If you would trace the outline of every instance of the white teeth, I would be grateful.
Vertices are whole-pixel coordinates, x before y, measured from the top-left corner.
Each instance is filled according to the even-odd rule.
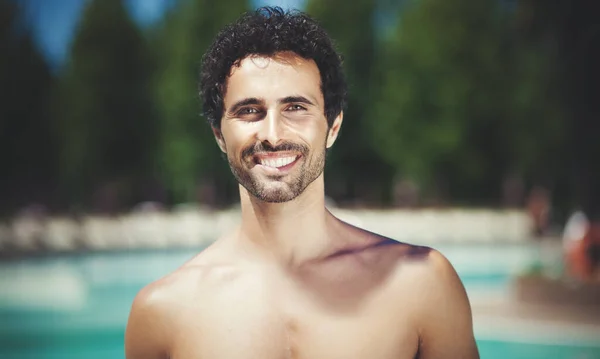
[[[287,165],[295,161],[297,157],[283,157],[279,158],[270,158],[260,159],[260,164],[266,166],[276,168],[282,167]]]

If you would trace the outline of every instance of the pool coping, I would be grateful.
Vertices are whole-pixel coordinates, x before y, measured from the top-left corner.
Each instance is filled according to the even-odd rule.
[[[523,304],[511,298],[503,297],[486,298],[480,297],[471,300],[474,330],[478,339],[549,345],[556,345],[600,347],[600,308],[553,306],[546,306]]]

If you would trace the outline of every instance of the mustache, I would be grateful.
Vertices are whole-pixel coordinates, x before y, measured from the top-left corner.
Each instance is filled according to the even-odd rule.
[[[283,142],[276,146],[272,146],[267,142],[259,142],[253,145],[250,145],[242,151],[242,158],[253,156],[257,153],[288,151],[299,152],[304,156],[308,151],[307,146],[290,142]]]

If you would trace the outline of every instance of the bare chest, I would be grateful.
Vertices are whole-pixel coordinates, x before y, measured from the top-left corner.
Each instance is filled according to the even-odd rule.
[[[171,359],[189,358],[206,359],[323,359],[414,359],[418,346],[418,339],[415,331],[408,327],[396,326],[396,328],[382,320],[339,318],[287,318],[271,314],[248,313],[246,315],[219,321],[201,330],[181,330],[172,351]]]
[[[237,289],[214,300],[208,308],[192,310],[180,319],[173,336],[171,352],[171,359],[413,359],[418,349],[417,331],[411,321],[409,307],[404,310],[398,306],[392,309],[384,302],[386,298],[343,303],[336,303],[329,300],[295,298],[291,295],[281,296],[259,288]]]

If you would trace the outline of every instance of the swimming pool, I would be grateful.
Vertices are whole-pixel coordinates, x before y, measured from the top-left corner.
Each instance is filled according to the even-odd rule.
[[[0,358],[13,359],[123,359],[123,339],[126,321],[132,300],[140,288],[174,269],[194,255],[199,249],[187,249],[107,254],[94,254],[36,259],[0,263]],[[600,345],[581,343],[574,345],[555,345],[496,339],[487,335],[482,339],[476,331],[481,357],[485,359],[587,359],[600,358]],[[506,258],[514,260],[520,255],[523,261],[522,249],[514,249],[518,253],[495,262],[476,254],[477,248],[464,248],[453,246],[442,250],[456,266],[468,291],[503,291],[508,284],[510,268],[515,268],[515,263],[509,263]]]

